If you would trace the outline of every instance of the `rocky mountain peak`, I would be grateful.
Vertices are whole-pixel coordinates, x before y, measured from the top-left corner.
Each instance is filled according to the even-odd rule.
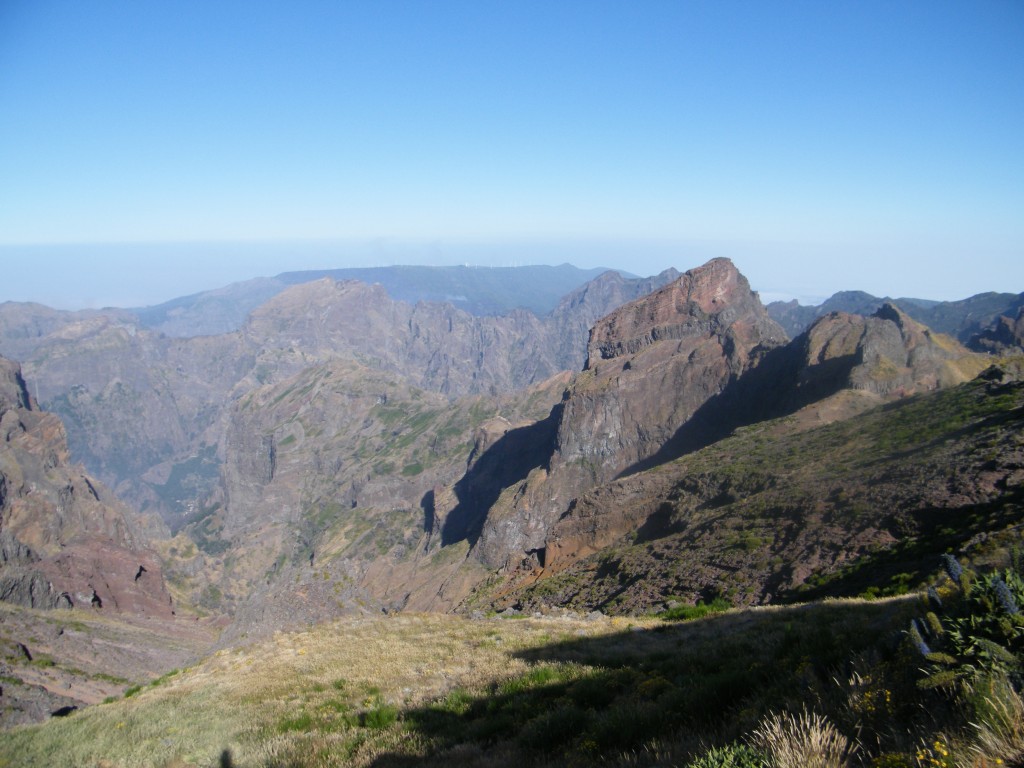
[[[971,353],[953,338],[935,332],[913,319],[894,303],[886,302],[871,317],[835,311],[820,318],[795,343],[802,357],[802,368],[797,386],[808,400],[827,395],[844,388],[863,390],[882,396],[895,396],[934,389],[963,382],[977,374],[984,366],[983,358]]]
[[[550,469],[528,481],[509,507],[491,509],[476,552],[487,564],[500,567],[506,554],[542,549],[546,533],[575,497],[585,490],[643,467],[646,461],[670,459],[691,436],[682,434],[688,423],[706,404],[754,366],[768,351],[786,342],[785,332],[768,315],[748,283],[728,259],[715,259],[647,295],[622,306],[596,322],[591,333],[587,368],[569,386],[562,407]]]
[[[736,320],[760,308],[760,320],[766,320],[767,316],[749,285],[729,259],[717,258],[700,267],[687,272],[671,283],[643,298],[621,307],[599,321],[592,329],[588,349],[588,369],[601,359],[607,360],[631,354],[657,341],[715,332],[730,325]],[[778,338],[783,339],[786,335],[779,329]]]

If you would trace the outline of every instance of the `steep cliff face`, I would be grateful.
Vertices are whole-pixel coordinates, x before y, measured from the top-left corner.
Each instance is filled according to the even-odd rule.
[[[574,382],[565,405],[552,468],[575,465],[584,467],[598,483],[610,479],[649,457],[666,445],[685,422],[704,404],[755,365],[765,353],[788,340],[780,327],[770,319],[746,280],[727,259],[716,259],[697,269],[691,270],[669,285],[602,318],[591,331],[586,371]]]
[[[312,366],[341,358],[404,377],[414,386],[454,398],[470,394],[506,394],[543,381],[562,370],[579,370],[585,357],[586,332],[593,320],[673,276],[671,271],[650,279],[627,279],[610,272],[567,297],[548,317],[517,309],[500,316],[475,316],[446,303],[406,303],[389,296],[380,285],[325,279],[273,290],[273,298],[255,310],[239,332],[191,338],[169,338],[146,328],[130,311],[63,313],[34,305],[0,304],[0,352],[14,348],[24,355],[26,377],[40,400],[66,422],[73,455],[134,508],[159,512],[174,530],[197,512],[197,501],[211,494],[217,483],[231,403],[253,390],[281,382]],[[158,307],[165,321],[171,322],[179,306]]]
[[[764,365],[722,393],[730,400],[762,398],[762,414],[751,411],[750,422],[790,413],[803,407],[809,416],[794,419],[786,429],[797,430],[829,421],[829,413],[841,417],[892,400],[962,384],[980,373],[990,362],[985,356],[971,353],[954,340],[918,324],[893,305],[885,303],[871,318],[835,312],[819,319],[807,332],[773,353]],[[671,511],[680,508],[680,498],[693,498],[691,510],[716,509],[748,495],[767,494],[780,480],[759,478],[755,471],[741,477],[680,479],[680,470],[668,464],[656,469],[618,480],[583,494],[552,527],[543,545],[545,569],[551,574],[579,562],[643,528],[649,537],[675,536],[673,527],[681,525]],[[703,528],[688,525],[687,547],[699,549],[698,536],[708,534]],[[854,403],[839,403],[831,410],[826,404],[852,391],[862,394]],[[887,532],[873,529],[870,535],[877,544],[892,543]],[[662,328],[657,312],[648,311],[644,318],[651,329]],[[628,339],[646,326],[642,320],[621,337]],[[639,336],[645,340],[665,331],[653,330]],[[616,339],[613,354],[625,345]],[[809,545],[800,535],[800,547]],[[795,556],[789,548],[786,557]]]
[[[609,271],[566,295],[546,319],[549,331],[550,345],[557,350],[557,359],[563,370],[579,371],[585,365],[590,330],[598,320],[624,305],[637,300],[678,279],[681,273],[671,267],[655,276],[643,278],[625,278],[619,272]]]
[[[0,599],[32,607],[48,608],[77,605],[92,606],[118,613],[170,617],[171,603],[156,556],[141,545],[158,531],[159,523],[130,514],[105,488],[85,475],[80,467],[69,466],[64,429],[57,416],[37,410],[27,392],[18,365],[0,357]]]
[[[680,430],[700,408],[751,369],[768,352],[785,341],[784,331],[770,319],[746,280],[727,259],[716,259],[645,297],[617,309],[599,321],[590,334],[586,369],[572,381],[562,405],[554,451],[549,461],[513,493],[507,494],[489,513],[476,554],[491,566],[507,565],[531,551],[542,552],[547,532],[573,499],[583,491],[636,468],[670,446]]]

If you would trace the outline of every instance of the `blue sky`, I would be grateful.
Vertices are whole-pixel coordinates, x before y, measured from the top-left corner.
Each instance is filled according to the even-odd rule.
[[[1024,4],[1016,0],[953,2],[600,2],[405,1],[343,2],[97,2],[0,0],[0,299],[35,300],[62,306],[153,303],[234,280],[297,268],[395,263],[569,263],[610,266],[648,275],[671,265],[684,270],[717,255],[730,256],[766,298],[789,295],[811,300],[845,289],[953,300],[985,290],[1024,291]]]

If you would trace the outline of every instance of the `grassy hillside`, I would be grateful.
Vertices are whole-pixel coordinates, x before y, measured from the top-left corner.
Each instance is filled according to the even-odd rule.
[[[125,697],[41,725],[12,729],[0,738],[0,766],[234,766],[273,767],[456,765],[481,766],[563,765],[680,766],[784,765],[780,750],[799,751],[802,738],[828,737],[836,744],[855,743],[859,762],[831,759],[815,765],[953,766],[980,755],[986,760],[972,765],[1009,764],[1021,740],[985,746],[955,697],[918,687],[921,665],[903,628],[926,608],[920,598],[871,601],[854,600],[732,611],[686,622],[575,616],[465,618],[415,614],[341,620],[246,647],[219,651],[201,663],[128,690]],[[803,720],[782,713],[805,713]],[[1014,722],[1024,733],[1024,717]]]
[[[473,620],[439,615],[402,615],[386,618],[341,620],[250,647],[221,651],[191,669],[166,675],[122,698],[43,725],[8,731],[0,744],[0,765],[127,766],[215,765],[270,766],[403,765],[410,757],[488,766],[621,756],[656,738],[671,738],[699,751],[702,740],[730,741],[753,727],[766,710],[825,694],[833,669],[865,649],[909,604],[850,602],[800,609],[761,610],[717,616],[689,624],[667,624],[656,619],[494,618]]]

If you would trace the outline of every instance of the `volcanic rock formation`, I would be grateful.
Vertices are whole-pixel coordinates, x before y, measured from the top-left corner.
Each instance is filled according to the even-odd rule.
[[[591,330],[586,368],[568,388],[562,405],[553,455],[545,466],[532,473],[512,497],[490,509],[475,555],[492,567],[511,565],[534,551],[541,560],[545,539],[552,525],[582,491],[634,470],[670,445],[680,429],[702,407],[750,370],[770,351],[786,341],[785,333],[768,315],[748,283],[728,259],[715,259],[647,296],[623,306],[601,319]]]
[[[142,546],[161,525],[152,519],[138,518],[122,506],[104,487],[87,476],[80,467],[69,466],[64,428],[57,416],[39,411],[26,389],[18,365],[0,357],[0,599],[35,608],[90,606],[112,612],[165,617],[172,615],[171,599],[164,585],[159,560]]]
[[[749,411],[748,423],[790,413],[804,406],[815,410],[814,423],[821,423],[827,410],[821,403],[845,390],[865,393],[852,407],[862,410],[884,401],[961,384],[976,376],[989,363],[984,356],[970,352],[954,340],[920,325],[889,303],[869,317],[834,312],[818,320],[809,330],[783,348],[777,349],[766,363],[724,394],[727,402],[754,397],[771,385],[778,389],[765,399],[762,412]],[[638,474],[597,488],[581,496],[552,527],[543,547],[546,567],[554,572],[603,549],[627,534],[643,528],[649,531],[664,528],[666,510],[677,507],[681,492],[712,509],[765,490],[753,476],[702,486],[698,478],[679,479],[668,466],[661,470]],[[648,337],[662,332],[656,322],[648,324]]]

